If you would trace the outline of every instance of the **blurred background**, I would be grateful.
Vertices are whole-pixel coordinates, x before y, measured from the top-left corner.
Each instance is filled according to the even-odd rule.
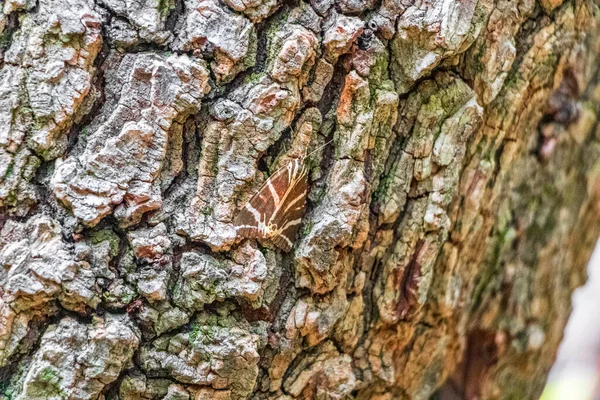
[[[550,374],[541,400],[585,400],[589,399],[600,400],[600,246],[598,243],[588,265],[588,281],[584,286],[575,291],[573,298],[573,310],[565,331],[563,341],[559,349],[556,361]]]

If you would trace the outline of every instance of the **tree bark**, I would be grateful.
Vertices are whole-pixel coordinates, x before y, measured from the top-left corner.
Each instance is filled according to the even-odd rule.
[[[7,0],[0,7],[0,283],[0,399],[477,399],[535,399],[540,395],[570,312],[572,291],[585,281],[585,267],[600,230],[600,74],[600,9],[592,0],[468,0],[462,1],[338,0],[284,1],[188,0],[162,1],[91,0]],[[291,253],[282,252],[268,239],[258,241],[238,236],[232,220],[275,169],[315,151],[304,161],[309,169],[308,205]]]

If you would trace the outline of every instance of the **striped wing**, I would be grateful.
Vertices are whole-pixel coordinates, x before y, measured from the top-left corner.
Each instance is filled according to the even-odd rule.
[[[269,239],[278,247],[287,252],[292,248],[295,237],[300,226],[306,203],[307,185],[307,171],[302,160],[295,159],[286,166],[279,169],[271,176],[241,210],[234,222],[239,236],[249,238]]]

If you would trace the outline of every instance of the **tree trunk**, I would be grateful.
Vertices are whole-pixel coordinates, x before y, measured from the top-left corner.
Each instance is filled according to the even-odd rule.
[[[461,1],[339,0],[283,1],[189,0],[161,1],[79,0],[6,0],[0,7],[0,263],[0,374],[2,399],[431,399],[536,399],[540,394],[570,312],[570,294],[585,281],[585,266],[600,231],[600,74],[600,8],[591,0],[467,0]],[[246,239],[237,233],[233,219],[273,172],[293,159],[302,159],[309,171],[308,203],[292,252],[281,251],[270,238]]]

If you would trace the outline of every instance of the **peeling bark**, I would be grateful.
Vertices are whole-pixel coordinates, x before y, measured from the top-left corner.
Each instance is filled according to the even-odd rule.
[[[0,399],[317,399],[538,398],[570,312],[571,292],[585,281],[585,267],[600,230],[600,39],[600,10],[592,0],[430,1],[313,0],[287,3],[276,0],[223,1],[7,0],[0,7],[0,338]],[[280,165],[309,153],[309,201],[293,250],[289,253],[237,236],[232,221],[248,199]]]

